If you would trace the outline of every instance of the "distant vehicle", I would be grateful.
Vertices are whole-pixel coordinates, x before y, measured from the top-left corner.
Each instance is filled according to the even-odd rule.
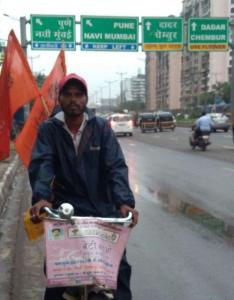
[[[202,151],[206,151],[207,146],[211,144],[209,137],[209,132],[204,132],[200,135],[194,140],[193,136],[190,136],[189,138],[190,146],[191,146],[193,150],[197,147],[199,147]]]
[[[176,127],[177,123],[176,117],[173,115],[173,122],[175,127],[174,128]]]
[[[133,134],[133,123],[132,116],[129,114],[112,114],[109,118],[109,122],[111,127],[117,136],[119,134],[132,136]]]
[[[147,112],[149,113],[141,113],[140,115],[139,122],[139,126],[143,134],[144,133],[147,131],[152,131],[157,132],[157,124],[156,117],[155,113]]]
[[[229,119],[227,116],[221,113],[208,113],[207,115],[211,118],[213,122],[213,126],[212,131],[215,132],[217,130],[223,130],[224,132],[228,132],[230,126]]]
[[[165,129],[170,129],[174,131],[174,130],[176,126],[176,122],[175,118],[171,112],[162,111],[156,112],[157,120],[157,126],[161,132],[162,131]]]

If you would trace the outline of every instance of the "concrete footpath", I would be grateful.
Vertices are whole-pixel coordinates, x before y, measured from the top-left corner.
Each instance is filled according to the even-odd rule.
[[[9,158],[5,160],[0,162],[0,216],[4,208],[5,204],[7,200],[10,187],[11,187],[12,183],[13,180],[17,170],[21,163],[19,158],[17,154],[16,154],[14,150],[12,150]]]

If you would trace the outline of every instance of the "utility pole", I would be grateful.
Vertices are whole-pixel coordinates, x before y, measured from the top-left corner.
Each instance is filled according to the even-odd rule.
[[[121,105],[122,105],[124,101],[123,100],[123,77],[126,73],[127,75],[127,72],[116,72],[116,74],[120,75],[120,93]]]
[[[234,20],[233,18],[230,24],[231,28],[231,46],[230,44],[232,51],[232,55],[231,72],[231,110],[232,114],[231,119],[232,119],[231,123],[233,138],[233,143],[234,141]]]
[[[26,55],[27,55],[27,48],[28,42],[26,36],[26,24],[30,22],[28,21],[27,21],[25,16],[23,17],[18,18],[5,13],[3,13],[3,17],[4,16],[12,20],[18,21],[20,24],[20,34],[21,46],[23,49]]]
[[[33,60],[39,58],[40,56],[41,55],[37,55],[35,56],[28,56],[26,57],[30,60],[30,64],[32,73],[33,73]]]
[[[109,112],[113,111],[112,110],[112,106],[111,91],[111,84],[117,82],[117,80],[113,80],[115,81],[105,81],[108,83],[109,91]]]
[[[21,47],[22,47],[24,51],[26,56],[27,56],[27,47],[28,43],[26,35],[26,25],[28,22],[26,19],[26,17],[20,17],[19,22],[20,20],[20,31]]]
[[[100,92],[100,97],[101,109],[102,113],[104,113],[103,100],[103,90],[104,86],[100,87],[99,86]]]

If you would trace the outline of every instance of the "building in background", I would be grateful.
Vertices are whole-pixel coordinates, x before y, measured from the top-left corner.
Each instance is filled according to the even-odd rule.
[[[147,89],[146,96],[146,104],[147,110],[176,110],[180,109],[181,78],[181,52],[147,52],[146,55],[146,85]]]
[[[132,97],[132,101],[142,102],[145,103],[145,96],[146,92],[145,87],[145,74],[141,74],[138,72],[137,76],[132,77],[131,80],[131,87]]]
[[[156,110],[176,110],[180,109],[180,94],[181,88],[180,90],[181,76],[180,78],[181,72],[181,52],[159,52],[156,56],[157,71],[156,80]]]
[[[146,52],[145,69],[146,70],[145,77],[146,97],[146,107],[148,111],[152,111],[156,110],[156,75],[157,71],[156,58],[157,53],[155,52]]]
[[[230,51],[220,52],[194,52],[188,51],[185,44],[184,49],[179,52],[146,52],[146,106],[148,110],[176,110],[181,109],[187,112],[192,112],[196,107],[200,105],[200,96],[205,93],[210,91],[215,84],[230,81],[231,60]],[[184,19],[184,40],[186,43],[187,37],[187,22],[190,17],[227,17],[234,16],[234,0],[183,0],[183,9],[181,15]]]
[[[185,47],[182,53],[181,80],[181,105],[182,109],[189,112],[194,110],[198,106],[200,105],[200,95],[211,90],[214,84],[225,82],[229,80],[229,52],[213,52],[209,51],[205,52],[189,52]],[[230,2],[234,0],[183,0],[183,9],[182,14],[186,25],[187,23],[189,17],[230,17]],[[185,32],[188,31],[185,24]]]
[[[146,103],[145,102],[146,97],[145,74],[141,74],[139,70],[138,72],[139,73],[135,76],[128,78],[123,79],[122,88],[123,86],[123,100],[126,102],[133,101]]]

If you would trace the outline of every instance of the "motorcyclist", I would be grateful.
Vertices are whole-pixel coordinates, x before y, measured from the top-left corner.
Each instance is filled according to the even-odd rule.
[[[200,135],[201,135],[205,133],[209,135],[212,129],[213,125],[212,119],[207,115],[205,111],[203,111],[201,115],[196,121],[193,127],[194,132],[193,137],[195,141]]]

